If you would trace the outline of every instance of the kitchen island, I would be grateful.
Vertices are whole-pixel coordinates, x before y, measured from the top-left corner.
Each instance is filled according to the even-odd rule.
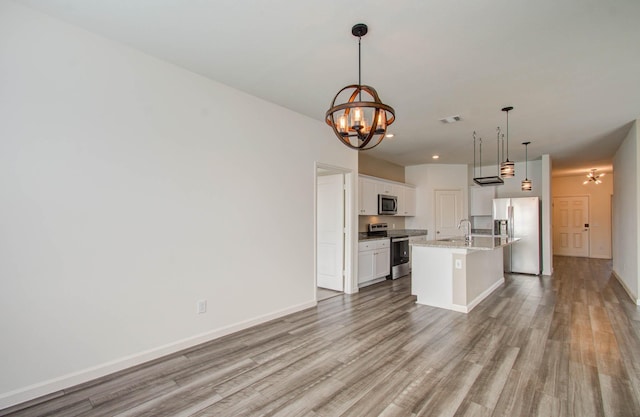
[[[471,310],[504,282],[503,263],[503,247],[517,242],[519,239],[485,236],[472,237],[471,242],[465,242],[463,237],[449,239],[421,241],[412,244],[412,269],[411,288],[412,294],[417,296],[417,303],[467,313]]]

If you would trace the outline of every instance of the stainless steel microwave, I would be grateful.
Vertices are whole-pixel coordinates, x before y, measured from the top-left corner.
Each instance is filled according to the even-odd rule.
[[[393,196],[380,194],[378,196],[378,215],[393,215],[397,214],[397,196]]]

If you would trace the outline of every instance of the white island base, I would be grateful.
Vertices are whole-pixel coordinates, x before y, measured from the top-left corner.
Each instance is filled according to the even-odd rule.
[[[485,237],[477,239],[466,245],[463,241],[423,241],[412,246],[412,271],[411,288],[412,294],[417,296],[417,303],[466,313],[470,311],[497,288],[504,283],[503,264],[503,247],[515,242],[516,240]]]

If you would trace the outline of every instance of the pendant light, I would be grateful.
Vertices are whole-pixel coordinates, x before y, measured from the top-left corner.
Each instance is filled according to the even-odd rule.
[[[387,129],[395,120],[395,112],[392,107],[382,103],[375,89],[361,83],[361,38],[367,34],[368,28],[366,24],[359,23],[352,27],[352,34],[358,38],[358,85],[347,85],[339,91],[334,98],[329,109],[326,113],[326,123],[333,128],[334,133],[340,140],[344,144],[350,148],[360,150],[372,149],[380,143],[385,136]],[[346,98],[346,102],[336,105],[336,101],[340,96],[342,100]],[[366,96],[363,101],[363,92]]]
[[[514,162],[509,160],[508,154],[509,144],[509,124],[508,119],[509,111],[513,110],[512,106],[502,108],[502,111],[506,112],[507,116],[506,115],[507,125],[506,132],[507,136],[506,145],[506,159],[500,165],[500,174],[502,178],[510,178],[514,177],[515,173],[515,169]]]
[[[521,190],[524,191],[531,191],[532,189],[532,184],[531,180],[528,179],[528,145],[532,142],[528,141],[521,144],[525,145],[525,178],[521,183]]]

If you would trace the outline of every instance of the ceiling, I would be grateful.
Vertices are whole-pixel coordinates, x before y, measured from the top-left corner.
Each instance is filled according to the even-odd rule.
[[[25,5],[233,87],[321,121],[338,89],[358,81],[357,39],[351,35],[351,26],[361,22],[369,25],[369,32],[362,40],[362,82],[376,88],[383,102],[396,108],[396,121],[389,129],[396,135],[370,151],[370,155],[401,165],[433,163],[432,154],[440,155],[439,163],[473,163],[473,130],[484,138],[483,165],[496,164],[496,126],[506,127],[503,106],[515,106],[509,116],[510,160],[524,161],[524,141],[529,141],[529,160],[539,159],[542,154],[551,154],[555,174],[584,173],[590,168],[610,169],[611,158],[635,119],[640,116],[640,0],[466,0],[364,0],[357,2],[338,0],[190,0],[16,0]],[[439,119],[458,114],[462,121],[445,125]]]

